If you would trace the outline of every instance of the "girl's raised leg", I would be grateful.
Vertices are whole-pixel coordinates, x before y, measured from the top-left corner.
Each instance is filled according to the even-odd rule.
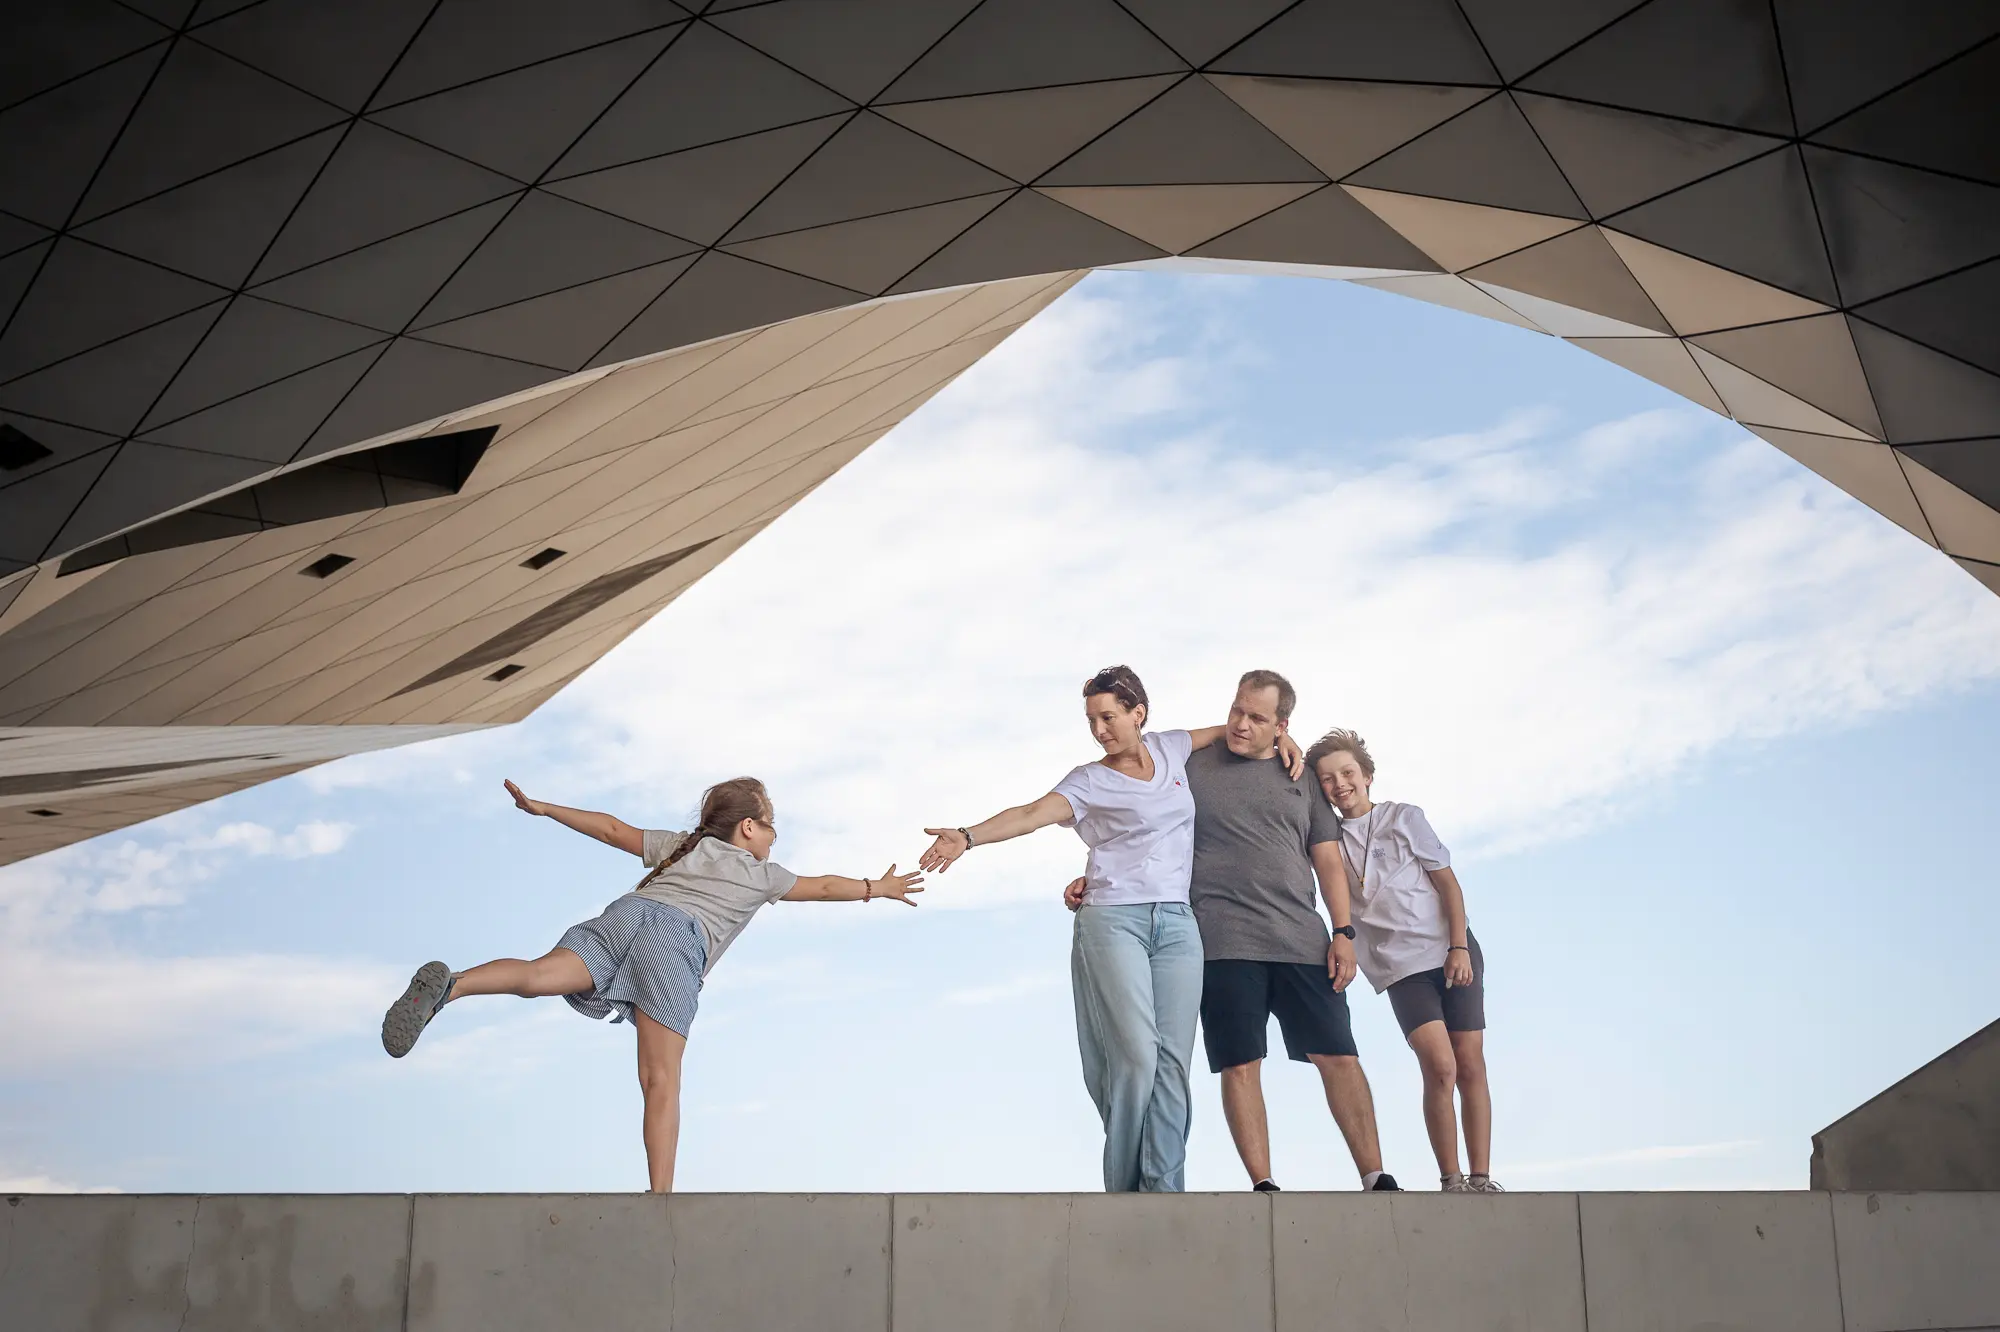
[[[590,991],[594,983],[581,957],[569,948],[558,947],[534,960],[498,959],[457,974],[450,992],[450,999],[486,994],[505,994],[528,998],[557,996]]]
[[[651,1192],[671,1193],[673,1189],[680,1113],[681,1066],[687,1039],[634,1007],[633,1016],[638,1035],[638,1075],[644,1097],[643,1138],[647,1155]]]

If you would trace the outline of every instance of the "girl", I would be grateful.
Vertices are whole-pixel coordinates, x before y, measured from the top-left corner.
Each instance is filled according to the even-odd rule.
[[[1074,769],[1048,794],[970,827],[924,829],[936,839],[920,860],[922,871],[943,871],[972,846],[1011,839],[1056,823],[1075,828],[1090,848],[1084,900],[1074,924],[1071,976],[1085,1085],[1106,1127],[1103,1174],[1106,1191],[1182,1191],[1186,1144],[1190,1120],[1189,1066],[1201,994],[1204,958],[1199,932],[1189,904],[1195,810],[1184,767],[1189,754],[1222,738],[1226,727],[1145,733],[1149,704],[1143,685],[1130,667],[1114,666],[1091,676],[1082,689],[1087,724],[1105,757]],[[1295,776],[1300,769],[1300,751],[1287,739],[1281,748]]]
[[[921,891],[922,875],[897,875],[894,864],[880,878],[800,877],[768,859],[776,835],[773,808],[762,783],[746,776],[719,783],[704,792],[697,829],[689,834],[637,829],[612,816],[531,800],[511,780],[504,784],[518,807],[640,857],[650,871],[631,892],[615,900],[598,918],[569,928],[554,949],[536,960],[499,959],[457,973],[436,960],[423,966],[384,1017],[381,1039],[391,1057],[403,1057],[445,1003],[472,995],[561,996],[585,1016],[631,1020],[638,1032],[638,1072],[644,1099],[643,1136],[653,1192],[672,1190],[679,1121],[679,1089],[682,1058],[703,978],[760,907],[771,901],[866,901],[885,896],[915,907],[908,895]]]

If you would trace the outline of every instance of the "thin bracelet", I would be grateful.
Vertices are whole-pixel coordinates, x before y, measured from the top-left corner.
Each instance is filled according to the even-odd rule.
[[[1453,945],[1448,947],[1448,951],[1469,951],[1469,947],[1462,945]]]
[[[872,901],[872,882],[864,877],[864,902]]]
[[[961,835],[965,839],[968,851],[974,845],[974,841],[968,830],[964,827],[960,827],[956,829]]]

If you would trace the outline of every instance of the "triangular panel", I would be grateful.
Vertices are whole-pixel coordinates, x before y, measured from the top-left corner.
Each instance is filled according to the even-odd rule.
[[[1483,88],[1217,74],[1207,79],[1280,137],[1328,177],[1339,179],[1415,138],[1492,94]]]
[[[507,213],[514,200],[503,198],[284,276],[253,289],[260,296],[392,333],[401,331]]]
[[[1233,0],[1225,5],[1206,0],[1123,0],[1124,7],[1190,64],[1199,67],[1231,47],[1289,6],[1292,0]]]
[[[1808,145],[1804,151],[1827,244],[1844,303],[1853,305],[2000,254],[2000,187],[1978,184]]]
[[[1005,92],[879,107],[880,114],[1024,183],[1032,180],[1130,114],[1176,80],[1174,74]]]
[[[1348,183],[1376,189],[1444,198],[1519,211],[1582,218],[1587,214],[1512,98],[1502,93],[1485,101],[1350,176]]]
[[[1856,312],[1871,322],[2000,375],[2000,322],[1993,313],[2000,310],[2000,258],[1863,306]]]
[[[1044,185],[1130,185],[1174,183],[1320,182],[1324,176],[1255,118],[1201,77],[1189,77],[1077,152],[1039,180]]]
[[[1525,316],[1503,304],[1488,293],[1462,278],[1447,273],[1401,277],[1356,279],[1356,284],[1420,300],[1537,332],[1545,332]]]
[[[1766,425],[1797,431],[1865,440],[1868,435],[1837,418],[1692,344],[1689,350],[1707,378],[1728,407],[1732,416],[1744,424]]]
[[[1645,337],[1594,338],[1581,337],[1570,339],[1574,344],[1724,416],[1729,414],[1727,408],[1694,361],[1688,350],[1678,339]]]
[[[707,246],[717,241],[759,201],[846,122],[847,115],[832,116],[552,182],[544,189]]]
[[[1767,0],[1677,0],[1642,6],[1522,80],[1522,89],[1781,136],[1793,132],[1777,35]]]
[[[1455,271],[1477,265],[1576,228],[1579,224],[1571,219],[1352,186],[1341,187],[1443,267]]]
[[[53,553],[64,553],[141,522],[164,510],[231,487],[263,470],[263,463],[200,453],[135,440],[124,443],[51,544]]]
[[[534,386],[558,377],[552,369],[404,338],[393,343],[309,441],[298,457],[316,456],[382,434]]]
[[[0,100],[11,106],[172,36],[170,30],[111,0],[67,0],[60,4],[26,4],[10,7],[8,40],[0,50]]]
[[[1664,334],[1673,330],[1597,228],[1584,227],[1464,272],[1466,277],[1607,317],[1642,329]]]
[[[729,247],[730,252],[870,295],[882,292],[1005,200],[1007,193],[993,193],[743,242]]]
[[[2000,136],[1991,129],[1992,90],[2000,83],[2000,43],[1989,43],[1813,134],[1817,143],[2000,185]],[[2000,6],[1965,6],[1966,12],[2000,13]],[[1903,11],[1899,5],[1885,12],[1897,22]]]
[[[1162,257],[1163,251],[1033,191],[1021,191],[894,287],[895,292],[911,292],[1041,273],[1048,273]]]
[[[219,301],[0,386],[0,407],[70,423],[116,436],[126,436],[222,310],[225,302]]]
[[[841,4],[823,0],[777,0],[710,17],[718,27],[861,104],[877,95],[972,9],[979,0],[846,0]]]
[[[184,418],[145,431],[146,438],[198,450],[262,460],[274,466],[289,461],[378,358],[387,341],[305,371]]]
[[[1494,84],[1497,76],[1461,11],[1451,0],[1399,0],[1393,4],[1358,3],[1354,0],[1304,0],[1211,63],[1218,72],[1443,83]]]
[[[568,370],[580,369],[695,260],[693,255],[686,256],[424,329],[419,336],[427,340]]]
[[[388,77],[376,101],[376,106],[401,102],[651,29],[684,22],[690,9],[702,8],[699,0],[685,8],[669,0],[615,0],[611,3],[552,4],[545,0],[442,0]]]
[[[1829,307],[1693,258],[1607,228],[1603,234],[1676,332],[1684,336],[1721,329],[1824,313]]]
[[[657,30],[372,113],[371,118],[420,140],[526,182],[536,181],[665,45],[671,32]]]
[[[175,419],[382,341],[379,331],[242,295],[234,299],[150,411],[140,429]]]
[[[116,138],[167,48],[164,42],[0,112],[0,208],[53,228],[65,227],[78,200]]]
[[[1732,363],[1830,413],[1870,435],[1880,439],[1883,430],[1844,315],[1827,314],[1802,319],[1703,335],[1693,341]]]
[[[1565,51],[1638,6],[1646,0],[1458,0],[1488,53],[1504,78],[1513,81]]]
[[[1011,188],[1011,180],[871,112],[863,112],[844,126],[732,230],[727,239],[737,241]]]
[[[1751,426],[1753,432],[1851,496],[1933,546],[1937,543],[1895,451],[1884,444],[1791,431],[1765,426]]]
[[[1899,451],[1986,505],[2000,511],[2000,437],[1902,446]]]
[[[1849,327],[1868,377],[1874,400],[1890,441],[1899,444],[2000,435],[2000,376],[1991,375],[1856,318]]]
[[[1837,297],[1803,163],[1796,149],[1786,147],[1611,217],[1609,224],[1618,230],[1820,302],[1837,304]]]
[[[1186,64],[1112,0],[987,0],[938,42],[882,95],[883,102],[903,102],[1182,71]]]
[[[1311,184],[1253,184],[1245,185],[1174,185],[1043,188],[1042,193],[1172,254],[1183,253],[1320,188]]]
[[[434,0],[341,0],[336,4],[262,3],[200,27],[199,40],[347,110],[358,113],[435,8]]]
[[[1907,455],[1903,468],[1939,547],[1951,555],[1973,559],[1989,564],[2000,563],[2000,513]]]
[[[1779,145],[1778,140],[1737,130],[1517,92],[1516,99],[1570,183],[1594,217],[1609,215],[1743,162]]]
[[[2000,32],[2000,7],[1961,0],[1902,0],[1891,6],[1868,0],[1775,0],[1774,9],[1784,47],[1786,74],[1800,131],[1808,133],[1938,64]]]
[[[856,301],[863,294],[720,252],[706,253],[594,359],[594,364],[610,364]]]
[[[1424,271],[1436,267],[1435,262],[1340,187],[1329,185],[1192,250],[1196,256],[1294,264]]]
[[[227,295],[223,289],[72,238],[59,239],[0,340],[0,381],[80,353]]]

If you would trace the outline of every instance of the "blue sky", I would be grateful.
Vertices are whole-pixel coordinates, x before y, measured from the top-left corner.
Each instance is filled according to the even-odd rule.
[[[681,826],[703,784],[747,770],[768,780],[780,808],[778,858],[801,872],[870,873],[919,853],[924,823],[964,822],[1041,793],[1092,752],[1074,690],[1092,669],[1126,660],[1146,677],[1162,726],[1220,721],[1240,670],[1280,668],[1299,685],[1299,731],[1357,726],[1383,766],[1377,793],[1422,804],[1454,852],[1488,961],[1497,1176],[1514,1188],[1804,1187],[1810,1133],[1994,1017],[1982,940],[2000,928],[1983,838],[2000,732],[2000,602],[1936,554],[1736,427],[1558,341],[1343,283],[1106,272],[1087,281],[519,727],[346,761],[0,873],[0,1186],[192,1190],[623,1190],[643,1186],[631,1033],[543,1000],[456,1004],[402,1063],[380,1053],[378,1015],[418,962],[537,955],[636,877],[630,859],[512,810],[499,782],[652,826]],[[1077,1070],[1059,889],[1083,860],[1074,836],[1055,830],[975,853],[927,893],[924,907],[783,905],[763,913],[711,977],[689,1050],[680,1186],[693,1189],[1093,1189],[1099,1134]],[[1431,1179],[1414,1067],[1382,998],[1359,986],[1354,1007],[1390,1169],[1420,1187]],[[1280,1060],[1267,1068],[1278,1178],[1289,1187],[1354,1187],[1312,1075]],[[1242,1188],[1212,1075],[1197,1073],[1190,1188]]]

